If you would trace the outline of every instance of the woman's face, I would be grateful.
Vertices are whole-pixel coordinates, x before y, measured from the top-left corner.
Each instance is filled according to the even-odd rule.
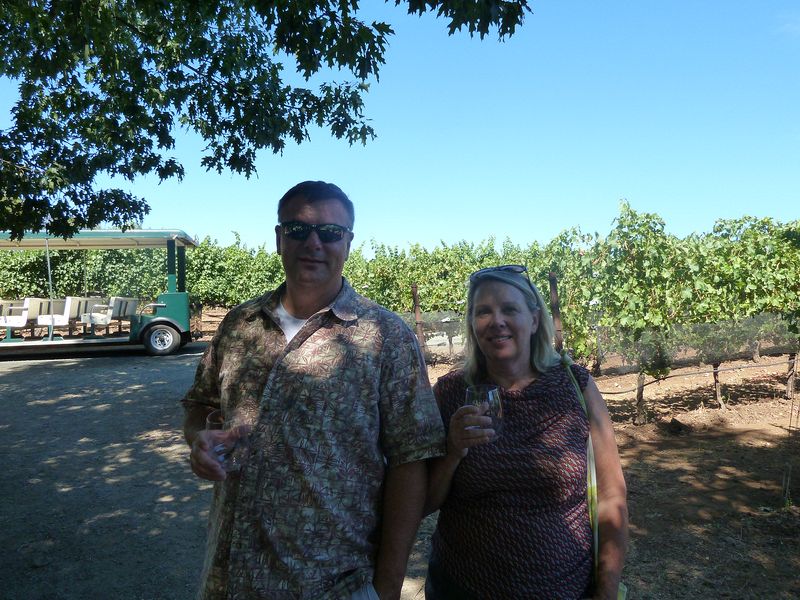
[[[510,366],[525,367],[530,364],[531,335],[536,332],[539,322],[539,310],[531,312],[521,291],[511,285],[494,280],[487,280],[476,289],[473,301],[471,324],[478,346],[485,356],[489,370],[494,366]]]

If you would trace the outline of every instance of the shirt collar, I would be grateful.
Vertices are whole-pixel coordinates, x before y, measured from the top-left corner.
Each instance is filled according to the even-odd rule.
[[[330,305],[325,310],[330,310],[340,321],[353,321],[357,320],[358,295],[350,285],[346,278],[343,277],[341,289]],[[277,289],[258,298],[256,301],[258,308],[272,318],[275,309],[278,305],[286,289],[285,280]]]

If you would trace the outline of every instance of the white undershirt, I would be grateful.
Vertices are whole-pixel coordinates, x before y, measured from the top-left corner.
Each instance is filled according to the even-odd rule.
[[[287,339],[287,343],[291,341],[307,321],[307,319],[296,318],[287,311],[280,300],[278,305],[275,310],[274,313],[277,318],[277,323],[284,333]]]

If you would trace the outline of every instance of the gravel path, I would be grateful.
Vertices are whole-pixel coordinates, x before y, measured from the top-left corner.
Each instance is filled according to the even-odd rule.
[[[0,391],[4,412],[0,423],[4,461],[1,477],[0,527],[7,552],[0,566],[4,598],[11,600],[83,600],[91,598],[174,600],[192,597],[199,571],[210,486],[193,476],[186,463],[186,448],[179,431],[183,411],[178,401],[190,384],[202,346],[192,344],[178,355],[158,359],[129,351],[85,357],[0,362]]]

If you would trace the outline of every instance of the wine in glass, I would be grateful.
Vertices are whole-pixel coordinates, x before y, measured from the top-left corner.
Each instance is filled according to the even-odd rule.
[[[499,390],[497,386],[481,384],[479,385],[472,385],[467,387],[465,404],[470,405],[481,406],[485,403],[487,407],[483,415],[491,417],[492,421],[491,427],[495,432],[494,439],[500,434],[503,422],[503,407]]]

